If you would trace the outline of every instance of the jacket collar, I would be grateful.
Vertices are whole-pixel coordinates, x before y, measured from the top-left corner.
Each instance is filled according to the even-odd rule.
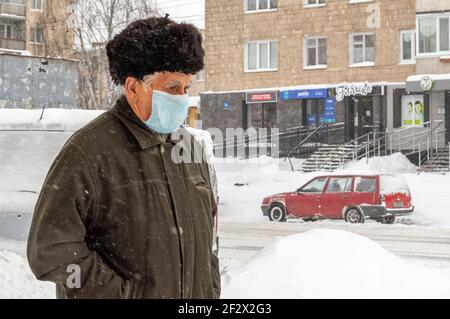
[[[173,139],[169,136],[157,133],[153,131],[144,124],[136,115],[132,110],[124,94],[117,102],[112,111],[121,121],[135,138],[143,150],[168,142],[177,143],[179,140]]]

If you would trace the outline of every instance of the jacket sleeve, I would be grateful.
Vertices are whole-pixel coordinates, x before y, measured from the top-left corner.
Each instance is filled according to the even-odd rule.
[[[28,259],[31,268],[38,280],[54,282],[63,289],[67,298],[93,299],[100,298],[134,298],[136,283],[123,279],[110,268],[94,250],[90,249],[86,241],[86,224],[96,211],[96,200],[97,196],[94,182],[87,161],[79,149],[73,145],[67,144],[58,156],[51,168],[45,181],[36,206],[29,236],[27,251]]]
[[[218,217],[218,200],[219,202],[217,183],[217,177],[215,169],[213,165],[209,163],[208,169],[211,191],[213,198],[210,200],[215,204],[212,212],[214,223],[214,232],[213,241],[212,248],[213,246],[212,259],[212,265],[211,265],[214,288],[216,294],[216,298],[219,299],[221,294],[221,279],[219,259],[218,257],[219,251],[219,246],[218,223],[217,225]]]

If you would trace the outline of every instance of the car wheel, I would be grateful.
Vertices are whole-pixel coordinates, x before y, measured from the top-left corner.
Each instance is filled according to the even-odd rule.
[[[271,207],[269,211],[269,219],[274,222],[285,222],[287,218],[285,207],[279,204],[276,204]]]
[[[365,219],[361,212],[356,208],[350,208],[346,213],[345,217],[345,221],[348,223],[356,224],[365,222]]]
[[[382,217],[381,219],[381,223],[384,224],[394,224],[396,219],[396,217],[394,216],[385,216],[387,217]]]

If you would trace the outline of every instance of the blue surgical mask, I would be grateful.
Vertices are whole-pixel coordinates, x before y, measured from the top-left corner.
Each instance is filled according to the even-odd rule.
[[[177,131],[183,124],[186,120],[188,114],[189,104],[189,99],[188,94],[182,95],[174,95],[159,91],[153,89],[152,104],[152,113],[149,120],[143,122],[152,130],[161,134],[171,134]],[[150,88],[144,83],[145,87]]]

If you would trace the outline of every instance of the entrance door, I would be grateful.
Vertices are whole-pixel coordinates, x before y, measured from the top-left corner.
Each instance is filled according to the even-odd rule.
[[[365,97],[357,97],[355,101],[357,114],[357,120],[354,124],[357,125],[357,137],[359,137],[374,131],[373,120],[373,99],[370,95]]]
[[[262,128],[266,128],[268,129],[276,127],[276,103],[265,103],[261,104],[252,104],[248,105],[249,110],[248,112],[248,116],[250,120],[249,126],[257,129]]]
[[[325,99],[309,99],[304,101],[303,106],[304,106],[303,117],[303,126],[318,126],[322,124],[323,120],[322,120],[325,114]]]

